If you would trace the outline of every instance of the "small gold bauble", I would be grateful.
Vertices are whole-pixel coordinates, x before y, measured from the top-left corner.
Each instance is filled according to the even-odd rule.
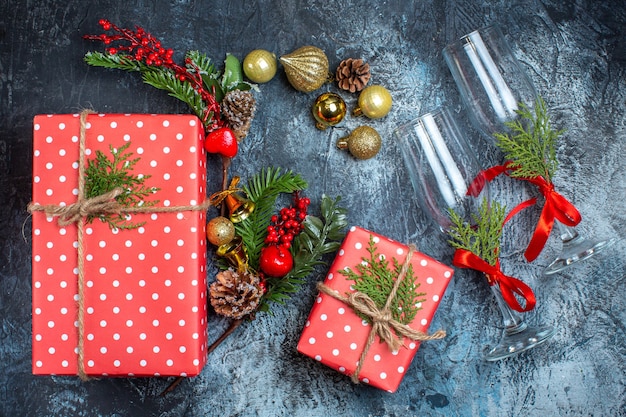
[[[379,85],[374,85],[364,89],[360,94],[358,101],[358,106],[353,111],[353,116],[357,116],[364,115],[372,119],[382,118],[388,114],[392,106],[392,99],[391,95],[387,89]]]
[[[206,232],[209,242],[218,247],[226,244],[232,241],[235,236],[235,230],[234,225],[229,219],[219,216],[212,219],[208,222]]]
[[[382,143],[379,133],[374,129],[368,126],[359,126],[347,137],[342,138],[338,140],[337,145],[338,149],[348,149],[349,151],[355,158],[364,160],[374,157],[380,150]]]
[[[338,94],[327,92],[318,96],[312,108],[312,112],[316,122],[316,127],[321,130],[323,130],[330,126],[335,126],[343,120],[346,114],[346,103]]]
[[[243,65],[243,70],[247,78],[256,83],[265,83],[271,80],[275,76],[277,69],[277,60],[275,55],[267,50],[257,49],[252,51],[244,58]]]
[[[284,68],[289,82],[296,90],[304,92],[311,92],[321,87],[329,78],[329,62],[327,56],[321,49],[314,46],[304,46],[288,54],[281,56],[279,59]]]

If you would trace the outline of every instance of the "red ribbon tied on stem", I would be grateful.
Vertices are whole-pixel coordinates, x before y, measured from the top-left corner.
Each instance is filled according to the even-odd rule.
[[[554,189],[554,185],[543,177],[539,176],[534,178],[516,177],[515,178],[529,182],[537,186],[539,190],[545,199],[538,223],[524,255],[529,262],[535,260],[541,252],[547,241],[553,227],[555,219],[567,226],[576,226],[582,219],[581,215],[574,205]],[[480,172],[469,187],[467,194],[475,197],[481,192],[485,184],[491,181],[501,174],[509,176],[509,172],[513,169],[513,163],[509,161],[504,164],[489,168]],[[507,221],[521,210],[537,203],[536,197],[521,203],[512,210],[507,217],[505,221]]]
[[[499,261],[496,261],[496,265],[492,265],[468,250],[462,249],[457,249],[454,254],[453,263],[456,267],[473,269],[485,273],[490,286],[498,284],[504,300],[512,309],[518,312],[526,312],[532,310],[536,304],[536,298],[531,288],[522,281],[516,278],[508,276],[501,271]],[[517,294],[526,301],[524,307],[515,296]]]

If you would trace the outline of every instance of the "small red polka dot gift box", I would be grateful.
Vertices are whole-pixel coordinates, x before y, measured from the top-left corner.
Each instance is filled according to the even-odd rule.
[[[34,118],[33,199],[31,206],[33,231],[32,254],[32,368],[34,374],[48,375],[113,376],[193,376],[200,372],[206,361],[206,203],[206,159],[202,144],[204,127],[194,115],[90,114],[72,115],[39,115]],[[88,199],[86,191],[95,187],[86,177],[90,166],[107,167],[104,163],[95,164],[98,154],[113,162],[115,152],[119,160],[108,169],[116,175],[130,175],[143,185],[144,199],[121,209],[115,205],[115,195]],[[122,196],[132,195],[130,187],[114,190]],[[118,224],[103,221],[111,218],[124,221]]]
[[[408,246],[359,227],[352,227],[347,234],[323,284],[318,285],[320,292],[312,308],[297,347],[298,351],[342,373],[351,376],[354,382],[363,382],[389,392],[395,392],[419,347],[421,341],[439,339],[445,336],[445,332],[426,333],[453,274],[453,269],[415,250],[414,246]]]

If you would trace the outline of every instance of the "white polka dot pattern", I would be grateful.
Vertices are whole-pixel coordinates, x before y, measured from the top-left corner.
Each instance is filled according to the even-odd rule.
[[[190,211],[181,213],[134,214],[132,222],[147,222],[143,227],[133,230],[113,230],[98,220],[86,225],[84,245],[85,306],[84,325],[85,370],[88,374],[116,376],[197,375],[206,361],[206,282],[205,212]],[[145,184],[161,188],[154,196],[160,206],[167,200],[171,206],[193,205],[205,200],[206,164],[202,144],[202,125],[194,115],[94,115],[88,117],[86,147],[91,158],[99,150],[110,156],[109,145],[118,148],[130,140],[133,158],[140,157],[132,172],[136,175],[151,175]],[[77,232],[75,226],[58,227],[57,220],[35,211],[33,218],[33,374],[76,375],[77,368],[78,324],[77,313]],[[78,147],[79,115],[41,115],[34,118],[33,199],[34,203],[66,205],[76,201],[78,181]]]
[[[348,375],[353,375],[372,326],[365,322],[349,307],[340,301],[324,294],[320,294],[310,313],[298,344],[298,351],[330,367]],[[337,272],[348,267],[354,268],[364,257],[369,258],[368,248],[370,235],[374,237],[379,252],[390,260],[394,257],[402,264],[408,252],[407,246],[359,227],[351,227],[329,271],[324,284],[342,294],[353,291],[350,286],[353,281],[347,281],[343,275]],[[359,379],[382,390],[393,392],[397,389],[419,346],[419,342],[405,338],[403,346],[398,352],[391,352],[386,344],[375,341],[368,351]],[[410,326],[415,329],[427,333],[434,314],[453,274],[453,269],[421,253],[415,251],[411,260],[416,280],[420,285],[417,291],[427,293],[420,309]]]

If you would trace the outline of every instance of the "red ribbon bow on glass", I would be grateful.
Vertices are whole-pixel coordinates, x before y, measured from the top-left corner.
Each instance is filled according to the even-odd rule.
[[[482,272],[486,274],[489,285],[493,285],[498,284],[504,300],[514,310],[520,312],[526,312],[532,310],[536,304],[536,298],[531,288],[519,279],[512,277],[506,275],[501,271],[499,261],[496,261],[496,265],[491,265],[470,251],[463,249],[457,249],[454,254],[453,263],[456,267],[473,269]],[[517,294],[526,301],[524,307],[514,295]]]
[[[529,262],[535,260],[542,250],[545,245],[553,227],[555,219],[567,226],[576,226],[582,219],[581,215],[574,205],[554,189],[554,185],[541,176],[533,178],[515,177],[518,179],[527,181],[537,186],[544,197],[545,201],[538,223],[524,255]],[[468,190],[467,195],[477,196],[479,194],[486,183],[491,181],[501,174],[509,175],[509,173],[512,169],[513,163],[509,161],[504,164],[492,167],[480,172],[475,179]],[[510,212],[505,221],[507,221],[521,210],[537,203],[537,198],[535,197],[521,203]]]

